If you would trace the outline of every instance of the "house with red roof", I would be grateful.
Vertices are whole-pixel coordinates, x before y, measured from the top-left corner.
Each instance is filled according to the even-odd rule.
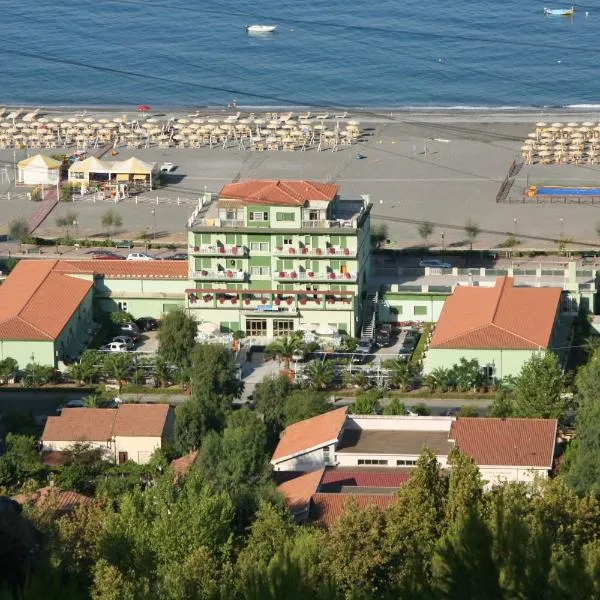
[[[146,463],[157,448],[161,448],[172,436],[174,417],[173,409],[168,404],[121,404],[116,409],[102,408],[64,408],[59,416],[48,417],[41,437],[42,447],[42,457],[48,453],[62,452],[77,443],[85,443],[102,449],[104,458],[119,464],[131,460],[140,464]]]
[[[187,291],[188,307],[191,313],[201,315],[200,319],[218,324],[223,332],[243,331],[247,336],[273,338],[298,329],[302,325],[308,324],[354,335],[360,334],[363,295],[370,269],[370,203],[367,196],[361,200],[340,200],[336,184],[304,180],[245,180],[225,185],[216,200],[203,199],[188,222],[191,285]]]
[[[498,277],[493,287],[457,286],[445,302],[423,360],[423,371],[428,373],[439,367],[450,368],[462,358],[467,360],[476,359],[492,378],[498,379],[518,375],[522,366],[534,354],[551,350],[556,347],[565,324],[560,320],[561,287],[515,287],[511,277]]]
[[[348,415],[344,407],[288,426],[284,431],[271,459],[274,471],[307,473],[334,467],[334,474],[327,470],[320,478],[316,492],[339,492],[366,488],[379,491],[383,488],[397,489],[406,479],[425,447],[434,452],[442,469],[449,468],[448,455],[455,447],[470,456],[479,467],[484,481],[490,486],[509,481],[531,481],[536,477],[548,477],[553,465],[558,421],[551,419],[515,419],[391,416],[369,415]],[[301,483],[289,484],[294,490]],[[310,487],[317,481],[310,479]]]

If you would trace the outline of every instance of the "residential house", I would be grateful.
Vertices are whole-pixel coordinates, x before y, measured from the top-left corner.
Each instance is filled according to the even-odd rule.
[[[337,185],[303,180],[251,180],[224,185],[216,202],[201,202],[189,221],[190,278],[194,284],[187,290],[188,308],[202,320],[215,323],[225,332],[242,330],[247,336],[273,338],[295,330],[304,323],[326,326],[353,336],[359,332],[362,312],[362,296],[370,271],[370,204],[367,199],[359,201],[340,200]]]
[[[102,449],[103,457],[107,460],[120,464],[129,460],[142,464],[146,463],[157,448],[161,448],[172,436],[174,417],[173,411],[168,404],[123,404],[114,409],[84,408],[64,408],[60,416],[48,417],[41,437],[43,453],[63,451],[80,441]]]

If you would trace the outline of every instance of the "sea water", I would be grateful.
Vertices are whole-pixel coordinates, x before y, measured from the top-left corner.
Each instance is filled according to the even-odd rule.
[[[432,107],[553,107],[600,104],[599,49],[600,3],[576,6],[575,17],[544,17],[542,2],[527,0],[463,0],[457,3],[446,0],[357,0],[240,0],[230,3],[208,0],[84,0],[69,3],[44,0],[0,0],[0,103],[36,105],[179,106],[225,106],[234,98],[239,106],[301,106],[387,108]],[[278,25],[274,34],[248,35],[244,26],[255,23]]]

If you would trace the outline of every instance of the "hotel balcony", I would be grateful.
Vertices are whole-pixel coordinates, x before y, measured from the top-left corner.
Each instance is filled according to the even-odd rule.
[[[356,274],[347,272],[343,273],[335,272],[324,272],[302,271],[279,271],[273,275],[275,280],[292,282],[296,281],[300,282],[315,281],[329,281],[350,282],[348,283],[356,282],[357,277]]]
[[[221,245],[217,244],[215,245],[209,245],[189,247],[189,252],[196,256],[223,256],[227,257],[232,256],[241,256],[243,257],[247,255],[247,249],[245,246],[229,245]]]
[[[320,248],[315,249],[307,247],[284,246],[282,247],[276,248],[273,254],[276,256],[293,256],[317,258],[342,257],[356,257],[356,249],[336,247],[332,246],[324,249]]]
[[[247,273],[243,271],[227,270],[220,270],[216,271],[212,270],[201,270],[192,272],[192,279],[197,280],[239,281],[243,281],[247,278]]]

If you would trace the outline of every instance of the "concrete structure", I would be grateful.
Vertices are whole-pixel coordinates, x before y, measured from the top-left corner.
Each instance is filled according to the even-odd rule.
[[[21,161],[17,163],[17,184],[28,185],[57,185],[60,178],[60,172],[61,162],[41,154],[37,154]]]
[[[346,415],[346,408],[341,408],[295,424],[286,428],[270,461],[276,471],[314,471],[328,466],[366,468],[376,467],[397,468],[413,468],[425,446],[434,451],[442,468],[447,468],[448,453],[455,447],[472,457],[481,470],[482,477],[488,487],[508,481],[532,482],[535,477],[547,477],[553,466],[557,424],[556,420],[533,419],[512,419]]]
[[[140,464],[147,463],[153,452],[171,438],[174,419],[174,412],[167,404],[124,404],[115,409],[77,408],[64,409],[58,417],[48,417],[41,439],[43,452],[62,452],[80,441],[102,449],[103,457],[118,464],[131,460]]]
[[[12,356],[22,369],[28,364],[55,365],[66,356],[76,356],[85,348],[90,339],[93,322],[93,283],[56,271],[57,260],[30,261],[19,262],[0,288],[0,360]]]
[[[359,331],[362,311],[362,293],[370,273],[370,204],[367,199],[360,201],[340,201],[337,185],[305,181],[252,180],[224,186],[216,203],[207,198],[201,202],[189,221],[190,278],[195,284],[187,290],[188,308],[202,320],[214,322],[225,332],[241,330],[248,336],[273,338],[294,330],[302,323],[326,325],[353,336]]]
[[[450,297],[446,300],[423,360],[423,369],[426,374],[440,367],[449,369],[462,358],[469,360],[476,359],[482,368],[487,369],[488,376],[499,380],[505,377],[518,375],[522,366],[533,354],[561,347],[559,340],[564,339],[563,330],[567,325],[560,320],[561,288],[536,288],[514,287],[512,278],[498,278],[494,287],[457,286]]]

